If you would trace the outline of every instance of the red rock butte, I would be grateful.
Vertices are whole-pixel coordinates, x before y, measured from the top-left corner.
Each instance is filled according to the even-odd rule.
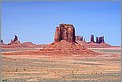
[[[66,40],[68,42],[75,43],[75,29],[73,25],[69,24],[61,24],[57,27],[56,28],[54,40],[54,42],[60,42],[62,40]]]
[[[77,43],[76,44],[75,37],[75,29],[73,25],[69,24],[60,24],[58,28],[57,26],[56,29],[54,38],[54,42],[48,45],[42,49],[40,51],[44,54],[60,55],[94,55],[99,54],[95,52],[89,49],[88,49],[81,45]]]

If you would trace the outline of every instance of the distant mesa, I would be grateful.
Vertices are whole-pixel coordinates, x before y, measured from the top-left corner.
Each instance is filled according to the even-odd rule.
[[[95,42],[94,35],[91,35],[91,37],[90,37],[90,42],[89,43],[99,43],[100,44],[100,43],[105,43],[105,41],[104,41],[104,36],[96,37],[96,42]],[[76,38],[76,41],[85,41],[85,40],[83,40],[83,36],[78,35],[74,37]],[[84,39],[85,39],[85,38]]]
[[[31,42],[25,42],[23,43],[22,44],[22,45],[30,48],[35,48],[37,45]]]
[[[96,42],[94,40],[94,35],[91,35],[90,42],[98,43],[100,44],[101,43],[105,43],[104,38],[104,36],[96,37]]]
[[[104,36],[96,37],[96,41],[95,42],[94,35],[91,35],[90,40],[90,42],[89,42],[84,41],[80,38],[84,36],[79,36],[81,35],[77,36],[76,37],[76,42],[88,48],[102,48],[113,47],[109,44],[105,43]]]
[[[75,36],[77,42],[78,41],[83,41],[83,36],[78,35],[80,36]]]
[[[31,42],[23,42],[25,43],[21,43],[24,45],[35,45]]]
[[[42,48],[48,45],[46,44],[35,44],[31,42],[23,42],[22,45],[23,47],[28,48]]]

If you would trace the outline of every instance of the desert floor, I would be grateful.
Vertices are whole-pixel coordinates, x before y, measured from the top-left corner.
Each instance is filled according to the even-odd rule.
[[[25,55],[27,54],[19,55],[1,55],[2,57],[2,81],[5,82],[80,82],[84,81],[86,82],[88,81],[93,82],[97,81],[98,82],[120,82],[121,61],[121,55],[120,57],[121,52],[120,52],[121,50],[117,48],[95,48],[91,49],[97,52],[101,52],[103,54],[93,57],[79,57],[75,55],[71,57],[65,57],[59,58],[61,57],[56,57],[36,55]],[[14,51],[15,51],[14,49],[4,49],[3,48],[2,53],[10,53]],[[34,49],[22,49],[22,50],[33,50]],[[18,51],[21,51],[21,49],[19,49],[18,48]]]

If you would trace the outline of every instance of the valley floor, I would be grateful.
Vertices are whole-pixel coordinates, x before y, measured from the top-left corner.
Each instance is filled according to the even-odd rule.
[[[2,55],[2,81],[5,82],[75,82],[85,82],[90,81],[90,82],[94,81],[101,82],[107,82],[105,81],[112,82],[120,82],[121,61],[121,58],[120,53],[121,55],[120,49],[101,49],[103,48],[97,49],[91,49],[97,52],[101,52],[103,54],[93,57],[80,57],[75,55],[71,57],[62,57],[64,58],[56,57],[36,55],[18,55]],[[7,53],[8,51],[6,52],[1,52],[3,53]]]

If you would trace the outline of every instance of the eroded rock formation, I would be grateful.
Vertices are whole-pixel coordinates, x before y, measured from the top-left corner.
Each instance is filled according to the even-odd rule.
[[[90,42],[82,41],[78,41],[76,42],[88,48],[102,48],[113,47],[109,44],[105,43],[104,36],[96,37],[96,42],[94,39],[94,35],[91,35],[90,40]],[[76,36],[76,38],[77,38],[77,37]],[[78,36],[78,38],[79,38],[79,37]],[[85,38],[84,37],[84,39],[85,39]]]
[[[75,29],[73,25],[69,24],[61,24],[57,27],[56,28],[54,40],[54,42],[61,42],[59,41],[64,40],[68,42],[75,43]]]
[[[75,27],[74,29],[73,25],[67,24],[60,24],[59,27],[56,27],[55,37],[54,38],[54,43],[52,43],[46,46],[45,48],[41,49],[40,48],[40,53],[42,53],[46,55],[51,55],[56,56],[54,55],[60,56],[64,55],[65,56],[69,55],[71,56],[76,55],[89,56],[93,56],[98,54],[100,54],[88,49],[81,45],[77,43],[76,44],[75,37]],[[75,44],[72,44],[73,43]]]
[[[19,41],[17,36],[15,35],[14,39],[12,40],[11,38],[11,43],[10,41],[9,45],[14,44],[21,44],[20,41]]]
[[[83,41],[83,36],[79,36],[81,35],[75,37],[76,39],[76,41]]]
[[[102,37],[99,37],[99,43],[104,43],[105,41],[104,40],[104,36],[100,36]]]
[[[90,42],[95,42],[94,39],[94,35],[91,35],[90,40]]]
[[[86,42],[84,37],[82,36],[75,36],[75,29],[73,25],[71,24],[61,24],[57,27],[56,28],[54,39],[54,43],[52,44],[55,44],[62,41],[62,39],[64,44],[66,42],[64,41],[69,42],[75,44],[75,45],[79,43],[80,44],[83,46],[90,48],[89,47],[91,48],[92,46],[93,48],[96,47],[111,47],[111,45],[110,45],[106,43],[105,44],[104,37],[105,36],[96,37],[96,41],[94,41],[94,35],[91,35],[90,40],[90,42]],[[4,48],[13,48],[20,47],[18,48],[23,47],[29,47],[33,48],[31,47],[37,48],[35,47],[39,47],[43,48],[41,46],[43,45],[37,45],[30,42],[20,43],[20,41],[19,41],[17,36],[15,35],[14,39],[12,40],[11,38],[11,42],[9,44],[3,45],[1,46]],[[1,44],[4,44],[3,41],[4,40],[1,40]],[[44,46],[46,46],[45,44]],[[71,45],[70,47],[72,47]]]
[[[15,34],[15,37],[13,41],[18,41],[18,38]]]
[[[7,44],[4,44],[2,39],[1,41],[1,48],[41,48],[46,46],[48,44],[41,44],[39,45],[31,43],[33,42],[28,42],[20,43],[20,42],[17,36],[15,35],[14,39],[12,40],[11,38],[11,42]]]

